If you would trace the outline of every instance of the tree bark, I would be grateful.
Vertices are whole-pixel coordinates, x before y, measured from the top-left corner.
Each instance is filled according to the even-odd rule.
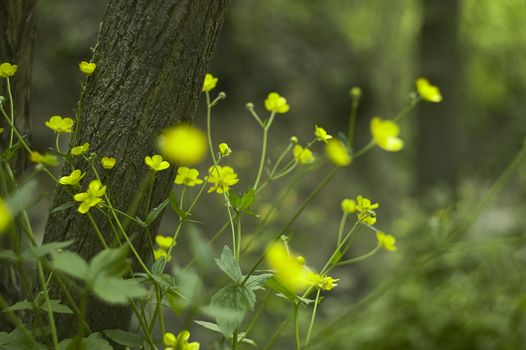
[[[18,70],[15,76],[10,79],[15,109],[15,124],[22,134],[30,136],[30,109],[31,65],[36,27],[36,0],[0,0],[0,63],[7,62],[18,65]],[[13,303],[22,299],[19,290],[18,275],[9,265],[0,265],[0,294],[6,298],[9,303]],[[20,178],[27,165],[27,152],[17,152],[11,164],[16,177]],[[1,118],[0,126],[5,129],[0,138],[1,149],[5,150],[8,146],[10,129]],[[10,324],[4,320],[3,315],[0,315],[0,331],[10,329]],[[9,239],[5,236],[0,243],[0,249],[11,249]],[[0,96],[8,97],[6,85],[1,80],[0,87]],[[7,196],[6,192],[1,196]]]
[[[458,138],[458,108],[457,104],[458,92],[457,86],[461,70],[459,62],[458,35],[461,2],[456,0],[445,0],[439,1],[423,0],[423,25],[420,38],[420,60],[421,74],[429,78],[432,83],[440,87],[444,98],[440,104],[426,103],[421,103],[418,109],[418,134],[419,142],[417,160],[417,167],[419,190],[424,193],[430,186],[443,185],[450,190],[454,190],[457,174],[459,145]]]
[[[155,139],[163,128],[194,117],[207,64],[225,15],[229,0],[210,1],[206,0],[110,0],[101,28],[93,59],[97,66],[94,74],[89,78],[84,96],[81,101],[82,109],[77,123],[78,139],[74,146],[89,142],[91,152],[95,152],[99,157],[110,156],[117,158],[117,163],[106,180],[110,197],[114,207],[126,212],[148,171],[143,158],[155,152]],[[89,259],[103,248],[97,239],[87,216],[78,213],[75,207],[49,215],[45,231],[44,242],[74,240],[70,249]],[[93,299],[88,304],[87,321],[93,331],[116,328],[127,329],[130,319],[130,308],[105,305]],[[151,200],[151,207],[157,206],[162,199],[166,198],[171,188],[175,169],[171,166],[170,170],[157,173]],[[127,231],[134,239],[134,245],[144,260],[150,259],[148,238],[143,228],[130,225]],[[108,222],[94,210],[91,211],[106,240],[111,243],[114,236]],[[70,317],[57,318],[57,328],[63,337],[71,334],[76,330]],[[57,187],[53,202],[54,208],[73,199],[62,189]],[[76,156],[74,163],[76,169],[88,170],[87,163]],[[137,216],[144,217],[149,205],[141,205]],[[65,165],[62,174],[69,174],[71,168]],[[84,188],[91,179],[86,179],[82,181]],[[99,164],[95,164],[99,172],[104,173]],[[146,198],[142,203],[150,202]]]

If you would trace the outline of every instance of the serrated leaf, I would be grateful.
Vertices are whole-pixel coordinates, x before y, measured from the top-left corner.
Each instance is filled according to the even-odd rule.
[[[59,343],[59,350],[70,350],[74,349],[91,350],[111,350],[113,349],[108,341],[102,338],[99,333],[93,333],[85,338],[80,339],[76,338],[65,339]]]
[[[183,270],[178,268],[174,268],[173,273],[175,276],[178,283],[178,292],[185,298],[184,302],[185,306],[196,306],[200,304],[201,300],[203,285],[202,281],[199,275],[190,269]]]
[[[182,210],[179,206],[177,202],[177,199],[174,193],[175,192],[170,192],[169,200],[171,208],[175,211],[182,221],[188,217],[188,213]]]
[[[105,249],[98,254],[91,260],[89,268],[90,280],[95,280],[101,276],[122,276],[127,272],[129,264],[127,258],[127,246],[121,246],[123,247],[112,249]]]
[[[57,242],[53,242],[40,245],[42,246],[35,247],[31,246],[21,254],[24,259],[37,258],[47,254],[56,252],[60,249],[66,248],[74,242],[70,239],[69,241]]]
[[[8,204],[13,216],[16,216],[17,213],[24,209],[28,208],[32,204],[35,193],[37,193],[36,188],[37,190],[37,180],[33,179],[24,184],[24,185],[11,195],[11,197],[7,200]]]
[[[242,275],[240,267],[231,250],[226,244],[223,249],[222,253],[219,259],[214,259],[219,268],[229,276],[233,281],[237,283],[241,283],[242,279]]]
[[[51,309],[53,313],[70,314],[74,313],[73,312],[67,305],[63,304],[61,304],[61,301],[56,299],[51,299],[50,302]],[[45,311],[47,311],[47,307],[46,303],[45,303],[41,305],[41,308]]]
[[[252,187],[251,189],[244,193],[239,202],[239,209],[242,210],[248,209],[254,202],[256,197],[255,191]]]
[[[234,190],[230,190],[228,193],[228,196],[229,202],[232,208],[238,208],[241,199],[239,196]]]
[[[222,333],[226,337],[231,337],[234,331],[239,328],[245,316],[246,312],[253,309],[256,299],[254,292],[245,286],[242,287],[231,284],[222,288],[212,297],[210,305],[210,310],[214,310],[214,315],[216,322]]]
[[[139,348],[143,345],[144,339],[143,337],[137,334],[126,331],[119,329],[114,329],[110,330],[106,330],[102,332],[110,339],[116,343],[126,346],[134,348]]]
[[[254,291],[257,290],[264,289],[264,287],[268,280],[269,279],[274,275],[270,273],[263,273],[265,274],[253,275],[250,276],[245,284],[247,287]]]
[[[108,276],[101,276],[95,280],[92,288],[94,293],[102,300],[112,304],[126,304],[130,298],[139,298],[144,297],[148,292],[140,286],[139,282],[134,279],[127,279],[125,280],[120,278]]]
[[[170,199],[165,199],[164,201],[160,203],[157,207],[153,208],[148,214],[145,221],[146,224],[149,225],[158,218],[158,217],[166,207],[169,203]]]
[[[88,265],[84,259],[77,254],[69,251],[64,251],[60,252],[51,253],[53,258],[52,263],[53,267],[57,270],[63,272],[79,279],[84,280],[88,277],[89,270]]]
[[[6,310],[15,311],[28,310],[32,310],[33,308],[33,304],[30,302],[26,300],[24,300],[16,303],[8,307]]]
[[[205,328],[218,333],[222,333],[221,330],[217,324],[210,322],[198,320],[196,320],[193,322]]]
[[[53,209],[48,213],[51,214],[65,210],[70,208],[76,205],[76,202],[74,201],[69,201],[71,202],[67,202]]]

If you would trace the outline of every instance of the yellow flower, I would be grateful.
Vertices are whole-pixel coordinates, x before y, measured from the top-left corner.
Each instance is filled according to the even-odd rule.
[[[185,123],[186,124],[181,124],[163,131],[158,140],[158,144],[162,154],[177,165],[192,166],[202,161],[206,154],[207,150],[207,143],[206,136],[199,129],[195,128],[190,125]]]
[[[0,199],[0,233],[6,230],[7,228],[10,224],[13,218],[12,215],[11,211],[8,206],[6,202],[1,198]]]
[[[333,137],[327,133],[325,129],[316,125],[315,127],[315,131],[314,133],[317,139],[318,140],[323,142],[325,143],[329,142],[327,141],[333,138]]]
[[[86,192],[78,193],[74,195],[74,201],[82,202],[77,210],[81,213],[84,214],[88,212],[90,208],[98,204],[102,201],[101,197],[105,194],[106,186],[102,186],[102,183],[98,180],[94,180],[90,182],[90,183]]]
[[[15,74],[17,70],[17,65],[13,65],[9,63],[5,62],[1,64],[0,65],[0,77],[3,78],[7,78],[12,76],[15,75]]]
[[[361,195],[358,195],[356,199],[357,204],[355,209],[359,212],[357,216],[358,220],[370,225],[374,225],[377,221],[376,216],[374,209],[378,209],[379,205],[378,203],[372,203],[370,199],[362,197]]]
[[[203,83],[202,92],[208,92],[212,90],[216,87],[218,80],[218,78],[214,77],[212,74],[208,73],[205,76],[204,82]]]
[[[32,151],[31,153],[30,160],[35,163],[40,163],[52,166],[54,166],[58,164],[58,159],[53,154],[47,153],[44,155],[36,151]]]
[[[312,163],[316,160],[315,159],[311,151],[310,150],[299,145],[295,145],[293,149],[293,154],[295,159],[301,164],[308,164]]]
[[[378,243],[381,247],[389,251],[393,252],[397,251],[396,243],[396,239],[391,235],[383,233],[385,232],[380,231],[378,231],[376,235]]]
[[[158,155],[153,155],[152,157],[148,156],[145,157],[145,162],[150,168],[156,172],[164,170],[168,168],[169,168],[170,164],[168,162],[163,160],[162,156]]]
[[[164,257],[166,261],[169,261],[170,259],[166,250],[162,248],[157,248],[159,249],[154,249],[153,253],[154,255],[154,260],[158,260],[162,257]]]
[[[64,118],[58,115],[54,115],[56,116],[53,116],[47,121],[45,123],[46,126],[51,129],[56,133],[70,133],[72,132],[72,128],[74,124],[74,120],[68,117]]]
[[[404,142],[398,136],[400,132],[399,127],[394,121],[388,120],[383,120],[379,117],[373,117],[370,124],[370,129],[374,140],[383,150],[394,152],[399,151],[404,147]]]
[[[91,75],[95,70],[96,68],[96,64],[92,62],[89,63],[85,61],[83,61],[79,63],[79,68],[81,72],[87,75]]]
[[[286,99],[275,92],[270,92],[272,93],[269,93],[267,98],[265,101],[265,107],[268,111],[278,113],[285,113],[289,111],[289,106]]]
[[[232,152],[232,151],[227,143],[221,143],[220,145],[219,143],[219,148],[220,154],[224,157],[228,157]]]
[[[74,156],[78,156],[86,153],[89,149],[89,143],[84,143],[84,144],[79,146],[73,147],[70,151],[70,153]]]
[[[187,167],[179,167],[177,173],[174,183],[176,184],[190,186],[188,187],[193,187],[202,183],[204,181],[198,178],[200,172],[196,169],[191,169]]]
[[[341,207],[344,213],[354,213],[356,210],[356,203],[354,200],[350,199],[343,199],[341,203]]]
[[[311,285],[312,286],[316,288],[329,291],[336,287],[339,280],[326,275],[322,275],[311,272],[309,272],[308,275],[309,281]]]
[[[442,96],[440,91],[438,87],[431,84],[427,79],[423,78],[416,79],[416,86],[418,94],[425,100],[431,102],[437,103],[442,101]]]
[[[346,147],[340,140],[333,139],[328,141],[325,147],[326,156],[335,165],[340,167],[344,167],[350,165],[352,161],[352,158]]]
[[[190,337],[190,332],[186,330],[182,330],[176,337],[173,333],[168,332],[163,335],[163,343],[165,347],[165,350],[199,350],[201,345],[197,342],[193,342],[189,343],[188,341]]]
[[[240,180],[236,177],[238,176],[230,166],[220,166],[216,165],[209,168],[209,176],[206,177],[206,182],[215,184],[208,191],[208,193],[215,191],[220,194],[228,192],[230,187],[236,184]]]
[[[60,183],[61,184],[66,185],[70,185],[74,186],[79,184],[80,180],[85,176],[85,173],[81,173],[81,170],[74,170],[70,175],[61,177],[59,181]]]
[[[116,163],[116,159],[112,157],[102,157],[101,162],[102,165],[104,169],[106,169],[110,170],[114,167]]]
[[[173,238],[169,236],[167,236],[157,235],[155,239],[155,240],[157,244],[160,248],[168,249],[171,248],[173,242]]]
[[[295,292],[299,292],[310,286],[310,281],[308,277],[308,270],[293,254],[289,254],[288,250],[282,242],[276,242],[269,247],[265,256],[268,264],[275,272],[275,276],[288,290]]]

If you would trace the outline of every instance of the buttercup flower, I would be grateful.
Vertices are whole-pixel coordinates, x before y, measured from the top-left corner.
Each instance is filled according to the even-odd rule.
[[[356,210],[356,203],[354,200],[350,199],[343,199],[341,203],[341,207],[344,213],[349,213],[347,214],[354,213]]]
[[[202,92],[208,92],[212,90],[216,87],[218,80],[218,78],[214,77],[212,74],[208,73],[205,76],[204,82],[203,83]]]
[[[378,146],[387,151],[394,152],[399,151],[403,148],[404,144],[403,140],[398,137],[400,131],[398,125],[394,121],[388,120],[383,120],[378,117],[373,117],[370,124],[370,129],[374,140],[378,145]]]
[[[71,154],[75,156],[78,156],[86,153],[89,149],[89,143],[84,143],[84,144],[79,146],[73,147],[70,151]]]
[[[190,332],[186,330],[182,330],[176,337],[173,333],[168,332],[163,335],[163,343],[165,347],[165,350],[199,350],[201,345],[197,342],[193,342],[189,343],[188,341],[190,337]]]
[[[96,64],[92,62],[89,63],[85,61],[81,61],[79,64],[79,68],[81,72],[87,75],[92,75],[96,68]]]
[[[101,161],[101,165],[102,165],[104,169],[110,170],[114,167],[116,163],[116,159],[113,157],[102,157]]]
[[[238,176],[230,166],[220,166],[216,165],[209,168],[209,176],[206,177],[206,182],[215,184],[208,191],[208,193],[215,191],[220,194],[228,192],[231,186],[235,185],[239,180],[237,177]]]
[[[74,170],[70,175],[61,177],[59,181],[60,183],[61,184],[66,185],[70,185],[74,186],[79,184],[80,180],[85,176],[85,173],[82,173],[81,170]]]
[[[423,78],[416,79],[416,85],[417,91],[421,98],[427,101],[437,103],[442,101],[442,96],[440,91],[438,87],[431,84],[427,79]]]
[[[232,152],[232,151],[227,143],[221,143],[220,145],[219,143],[219,148],[220,154],[224,157],[228,157]]]
[[[58,162],[57,158],[53,154],[47,153],[44,155],[36,151],[32,151],[30,157],[30,161],[34,162],[35,163],[40,163],[52,166],[54,166],[58,164]]]
[[[187,167],[179,167],[177,173],[174,183],[176,184],[190,186],[188,187],[193,187],[202,183],[204,181],[198,178],[200,172],[196,169],[191,169]]]
[[[352,161],[352,158],[346,147],[340,140],[333,139],[328,141],[325,147],[325,152],[328,159],[335,165],[340,167],[344,167],[350,165]]]
[[[12,220],[13,219],[11,211],[7,205],[7,204],[1,197],[0,199],[0,233],[4,231],[8,227]]]
[[[74,200],[81,203],[78,209],[80,213],[84,214],[88,212],[90,208],[98,204],[102,201],[101,197],[105,194],[106,188],[99,180],[94,180],[90,182],[90,183],[86,192],[78,193],[74,195]]]
[[[299,145],[295,145],[292,151],[295,159],[301,164],[308,164],[312,163],[316,160],[315,159],[311,151],[310,150]]]
[[[337,286],[337,281],[338,283],[339,279],[335,279],[331,277],[326,275],[322,275],[311,272],[309,272],[308,275],[309,281],[311,285],[312,286],[319,289],[328,291],[333,289],[333,288]]]
[[[155,239],[155,240],[157,244],[160,248],[168,249],[172,246],[173,240],[173,238],[169,236],[167,236],[157,235]]]
[[[164,170],[168,168],[169,168],[170,164],[166,161],[163,160],[162,156],[158,155],[153,155],[152,157],[148,156],[145,157],[145,164],[149,166],[150,168],[156,172]]]
[[[196,128],[188,124],[180,124],[176,126],[163,131],[158,140],[159,149],[164,156],[176,164],[186,166],[192,166],[202,161],[206,154],[207,150],[207,139],[203,132]]]
[[[56,133],[70,133],[72,132],[72,128],[74,124],[74,120],[70,118],[67,117],[63,118],[58,115],[54,115],[56,116],[53,116],[47,121],[45,123],[46,126],[51,129]]]
[[[370,225],[374,225],[377,221],[376,217],[376,213],[373,211],[379,207],[379,203],[372,203],[370,199],[362,197],[361,195],[358,195],[356,199],[357,204],[356,209],[358,213],[357,217],[359,221],[362,221]]]
[[[3,78],[7,78],[15,75],[16,72],[18,67],[17,65],[14,65],[7,62],[3,62],[5,63],[0,64],[0,77]]]
[[[386,234],[383,232],[379,231],[376,235],[378,243],[381,247],[389,251],[393,252],[397,251],[396,242],[396,240],[392,235]]]
[[[166,250],[162,248],[158,248],[153,251],[154,256],[154,260],[158,260],[162,257],[164,257],[166,261],[170,260],[170,258]]]
[[[329,142],[327,141],[333,138],[333,137],[327,133],[325,129],[316,125],[315,127],[315,131],[314,133],[317,139],[318,140],[323,142],[325,143]]]
[[[275,273],[275,277],[286,287],[291,291],[296,292],[302,291],[310,285],[310,281],[308,277],[308,271],[303,262],[298,261],[297,257],[292,254],[290,254],[285,246],[282,242],[276,242],[269,247],[265,256],[268,264]]]
[[[269,93],[267,98],[265,101],[265,107],[268,111],[278,113],[285,113],[289,111],[289,106],[286,99],[275,92],[270,92],[272,93]]]

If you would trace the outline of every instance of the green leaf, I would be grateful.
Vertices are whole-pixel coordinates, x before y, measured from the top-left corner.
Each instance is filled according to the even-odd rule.
[[[239,328],[245,316],[246,312],[253,309],[256,299],[254,292],[244,286],[243,287],[230,284],[220,289],[211,299],[210,307],[216,320],[216,322],[222,333],[226,337],[231,337],[234,331]]]
[[[219,268],[229,276],[233,281],[237,283],[241,283],[242,279],[242,275],[240,267],[231,250],[228,246],[225,245],[222,253],[219,259],[214,259]]]
[[[53,260],[52,263],[53,267],[57,270],[70,275],[79,279],[84,280],[88,277],[88,272],[89,270],[88,265],[84,259],[77,254],[69,251],[63,251],[61,252],[56,252],[52,253]]]
[[[154,220],[155,221],[169,203],[170,199],[165,199],[164,201],[160,203],[157,207],[153,208],[148,214],[145,221],[147,225],[151,224]]]
[[[30,302],[26,300],[24,300],[16,303],[8,307],[6,310],[15,311],[28,310],[32,310],[33,308],[33,304]]]
[[[239,203],[239,208],[242,210],[248,209],[254,202],[256,197],[255,190],[252,188],[243,194]]]
[[[165,266],[164,256],[159,259],[155,260],[155,261],[152,265],[150,271],[151,269],[152,274],[159,276],[163,274]]]
[[[217,324],[211,322],[196,320],[194,321],[197,325],[198,324],[205,328],[218,333],[222,333],[221,330]]]
[[[71,202],[67,202],[53,209],[48,213],[51,214],[65,210],[70,208],[76,205],[77,202],[73,201],[69,201]]]
[[[171,208],[175,211],[182,221],[188,217],[188,213],[182,210],[179,206],[177,202],[177,199],[174,193],[175,192],[170,192],[170,196],[169,199]]]
[[[214,260],[213,257],[215,255],[211,246],[208,241],[203,238],[203,235],[196,225],[188,225],[188,235],[190,239],[190,246],[192,254],[195,258],[197,263],[200,267],[207,268],[212,265]]]
[[[53,313],[70,314],[74,313],[73,312],[67,305],[63,304],[61,304],[61,301],[56,299],[51,299],[50,302],[51,309]],[[45,303],[41,305],[41,308],[45,311],[47,311],[47,306]]]
[[[50,253],[56,252],[60,249],[66,248],[73,243],[73,239],[68,241],[58,242],[53,242],[49,243],[36,247],[31,246],[21,254],[24,259],[37,258]]]
[[[126,255],[128,251],[127,246],[123,246],[115,249],[105,249],[94,257],[91,261],[89,269],[90,275],[90,280],[95,280],[102,275],[107,276],[122,276],[127,272],[129,265]]]
[[[139,298],[143,297],[148,293],[145,289],[141,287],[139,282],[134,279],[127,279],[125,280],[120,278],[107,276],[101,276],[96,279],[93,285],[93,292],[102,300],[112,304],[127,304],[129,298]]]
[[[179,293],[185,298],[185,306],[196,306],[200,304],[201,300],[203,285],[202,281],[199,275],[192,270],[188,269],[184,270],[178,268],[174,268],[173,272],[175,276],[178,283],[178,289]]]
[[[15,252],[10,250],[1,250],[0,253],[0,260],[9,261],[7,262],[16,263],[18,262],[18,258]]]
[[[228,192],[228,196],[229,202],[232,208],[234,208],[237,210],[238,207],[241,199],[237,193],[233,190],[231,190]]]
[[[264,274],[256,275],[252,275],[250,276],[245,284],[246,287],[254,291],[264,289],[264,287],[267,282],[273,275],[272,273],[262,273]]]
[[[110,330],[106,330],[102,332],[110,339],[116,343],[129,347],[138,348],[142,346],[145,339],[141,336],[133,333],[118,329],[114,329]]]
[[[86,350],[111,350],[113,349],[108,341],[100,337],[100,333],[93,333],[88,337],[79,339],[81,344],[78,344],[78,339],[74,338],[66,339],[60,342],[59,346],[59,350],[75,350],[79,349]]]
[[[26,183],[14,193],[12,195],[7,201],[10,209],[14,217],[19,212],[24,209],[28,208],[33,202],[34,194],[38,193],[37,188],[37,182],[34,178]]]

